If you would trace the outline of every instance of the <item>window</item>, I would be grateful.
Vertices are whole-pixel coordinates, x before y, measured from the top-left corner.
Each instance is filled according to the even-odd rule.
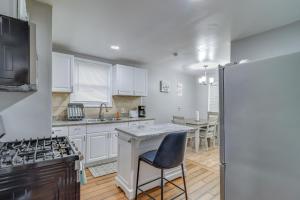
[[[85,106],[89,106],[91,107],[98,106],[102,103],[107,103],[108,107],[112,105],[112,89],[111,85],[112,85],[111,81],[112,65],[110,64],[104,63],[88,60],[83,59],[75,58],[75,61],[73,71],[73,91],[70,97],[71,102],[76,103],[84,103]]]
[[[208,87],[208,111],[213,112],[219,112],[219,90],[217,85],[211,85],[211,83]]]

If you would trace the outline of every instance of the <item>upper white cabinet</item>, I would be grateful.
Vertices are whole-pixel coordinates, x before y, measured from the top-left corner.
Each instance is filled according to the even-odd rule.
[[[134,68],[134,95],[137,96],[147,96],[148,84],[148,74],[147,70],[138,68]]]
[[[74,56],[72,55],[65,54],[54,52],[52,54],[52,92],[72,92],[72,82],[71,73],[74,63]]]
[[[128,66],[120,65],[115,65],[113,68],[113,94],[116,95],[127,95],[131,96],[134,95],[134,77],[133,68]]]
[[[115,65],[113,68],[113,95],[135,96],[147,96],[147,89],[148,83],[147,85],[148,80],[147,75],[147,70],[128,66],[120,65]]]

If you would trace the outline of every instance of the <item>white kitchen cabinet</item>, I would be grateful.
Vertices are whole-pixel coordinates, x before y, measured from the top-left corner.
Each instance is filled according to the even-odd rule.
[[[121,95],[130,96],[134,95],[134,78],[133,67],[122,65],[115,65],[113,68],[113,94],[116,95]]]
[[[52,137],[57,137],[55,136],[60,137],[66,136],[67,138],[68,134],[68,128],[67,126],[63,126],[61,127],[53,127],[52,130]]]
[[[80,151],[84,158],[85,159],[86,159],[85,157],[86,153],[85,155],[86,149],[86,136],[85,134],[83,135],[69,136],[69,139],[73,142],[74,142],[76,150]]]
[[[76,126],[69,126],[69,136],[76,136],[85,135],[86,133],[86,126],[84,125],[80,125]]]
[[[147,70],[133,67],[129,66],[119,65],[115,65],[113,68],[113,95],[134,96],[147,96],[148,90],[147,92],[148,82],[148,75]]]
[[[52,54],[52,92],[72,92],[72,79],[71,74],[74,63],[74,56],[72,55],[65,54],[54,52]]]
[[[134,68],[134,95],[137,96],[147,96],[148,90],[148,74],[147,70],[138,68]]]
[[[109,141],[110,143],[109,147],[110,147],[109,153],[109,157],[111,158],[119,156],[118,155],[118,133],[119,132],[115,131],[110,133],[110,137]]]
[[[97,133],[87,134],[87,138],[86,155],[86,162],[88,163],[106,159],[108,158],[108,150],[109,152],[108,146],[109,142],[108,137],[109,133],[105,132],[99,132],[101,133]]]

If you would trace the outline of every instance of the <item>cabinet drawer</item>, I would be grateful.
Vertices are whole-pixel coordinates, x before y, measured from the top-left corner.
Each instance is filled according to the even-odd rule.
[[[117,123],[113,124],[114,129],[117,128],[127,127],[126,128],[128,127],[128,122],[124,122],[126,123]]]
[[[52,137],[58,136],[59,137],[64,136],[68,136],[68,127],[66,126],[62,127],[53,127],[52,130]]]
[[[86,133],[86,126],[69,126],[69,136],[85,135]]]
[[[114,130],[115,129],[113,125],[114,124],[97,124],[95,125],[87,125],[87,132],[88,134],[91,133],[108,132],[110,132]]]

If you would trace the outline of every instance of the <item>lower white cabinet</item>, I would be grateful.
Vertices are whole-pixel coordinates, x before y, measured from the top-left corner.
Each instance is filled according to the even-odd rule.
[[[69,132],[68,134],[68,127],[66,126],[62,126],[64,127],[53,127],[52,130],[52,137],[57,137],[55,136],[59,137],[68,136]]]
[[[80,151],[81,153],[84,157],[84,162],[86,158],[85,157],[86,153],[85,155],[86,147],[86,135],[77,135],[75,136],[70,136],[69,139],[73,142],[74,142],[75,145],[79,152]]]
[[[118,157],[118,133],[114,128],[127,127],[135,127],[141,125],[149,125],[155,122],[152,120],[146,120],[142,121],[136,121],[120,123],[105,124],[83,125],[66,126],[58,127],[52,127],[52,137],[59,136],[68,136],[70,140],[74,143],[78,151],[80,151],[84,158],[84,163],[90,163],[99,161]]]
[[[109,156],[110,158],[117,157],[118,155],[118,132],[116,131],[112,132],[110,134],[110,143]]]
[[[100,132],[102,133],[97,133],[87,134],[87,138],[86,155],[86,161],[87,163],[101,160],[109,158],[108,157],[108,134],[110,133],[104,132]]]

